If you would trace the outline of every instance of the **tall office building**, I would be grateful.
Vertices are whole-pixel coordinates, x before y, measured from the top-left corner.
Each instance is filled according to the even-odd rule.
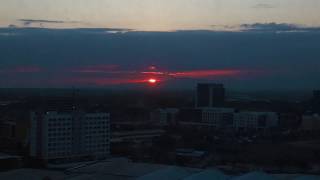
[[[203,107],[219,107],[223,106],[225,99],[225,89],[223,85],[224,84],[199,84],[197,85],[196,100],[196,107],[200,108]]]
[[[77,159],[86,157],[91,158],[103,158],[108,156],[110,151],[110,117],[108,113],[87,113],[75,111],[71,112],[32,112],[31,115],[30,144],[30,156],[39,159],[48,160],[46,161],[61,159]]]

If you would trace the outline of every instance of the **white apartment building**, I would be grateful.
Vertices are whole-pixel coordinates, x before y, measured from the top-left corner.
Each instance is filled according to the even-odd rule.
[[[233,124],[235,129],[238,130],[259,130],[266,129],[270,128],[275,127],[278,125],[278,120],[279,118],[277,113],[273,112],[253,112],[245,111],[243,112],[239,112],[234,114],[234,120]]]
[[[95,113],[73,112],[64,113],[54,112],[50,112],[40,113],[32,112],[31,115],[30,142],[30,155],[33,157],[46,160],[85,157],[91,157],[100,158],[108,156],[110,153],[110,115],[107,113]]]
[[[221,128],[232,127],[233,121],[233,115],[235,111],[233,108],[202,108],[202,123],[206,124],[213,128]]]

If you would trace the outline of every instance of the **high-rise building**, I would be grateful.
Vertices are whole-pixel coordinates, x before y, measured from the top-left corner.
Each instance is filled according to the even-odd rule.
[[[225,99],[225,89],[223,85],[224,84],[199,84],[197,85],[196,100],[196,107],[222,107],[224,103]]]
[[[84,157],[95,158],[103,158],[108,156],[110,151],[110,117],[108,113],[88,113],[76,111],[71,112],[32,112],[31,115],[30,144],[30,156],[39,159],[47,160],[66,159],[75,159]]]

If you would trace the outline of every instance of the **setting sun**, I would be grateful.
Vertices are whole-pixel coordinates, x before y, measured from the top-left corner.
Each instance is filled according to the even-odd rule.
[[[154,84],[157,83],[157,80],[153,78],[149,78],[151,79],[148,79],[148,81],[150,84]]]

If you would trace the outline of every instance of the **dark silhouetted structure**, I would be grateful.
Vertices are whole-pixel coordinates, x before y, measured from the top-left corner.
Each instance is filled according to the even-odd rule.
[[[314,99],[318,102],[320,102],[320,90],[315,90],[313,93],[313,95]]]
[[[225,89],[223,85],[224,84],[199,84],[197,85],[196,100],[196,107],[220,107],[224,105],[225,97]]]
[[[313,111],[317,113],[320,113],[320,90],[316,90],[314,91],[313,92],[313,101],[312,99],[313,103]]]

